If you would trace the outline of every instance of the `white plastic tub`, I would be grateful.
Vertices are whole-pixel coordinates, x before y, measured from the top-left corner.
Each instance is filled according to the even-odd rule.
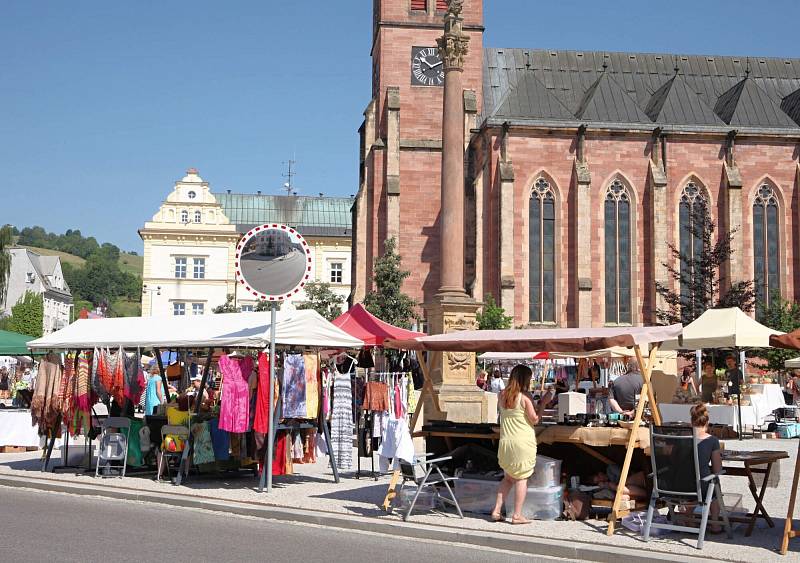
[[[499,482],[491,480],[467,479],[461,478],[455,481],[454,492],[462,511],[483,514],[490,514],[493,510],[495,505],[498,486]]]
[[[559,485],[554,487],[534,487],[528,489],[522,510],[522,516],[529,519],[544,520],[555,520],[561,516],[563,507],[563,488]],[[514,494],[509,494],[506,499],[505,507],[506,513],[510,518],[514,511]]]
[[[533,474],[528,481],[529,487],[534,488],[554,487],[560,485],[561,477],[561,461],[541,455],[537,455]]]
[[[434,491],[427,491],[423,490],[420,494],[414,507],[415,512],[418,510],[423,511],[435,509],[436,497]],[[407,509],[416,494],[416,488],[412,486],[402,489],[395,499],[395,502],[398,508],[403,509]]]

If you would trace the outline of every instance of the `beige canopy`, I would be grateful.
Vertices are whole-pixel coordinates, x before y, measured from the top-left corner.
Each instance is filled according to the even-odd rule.
[[[799,358],[795,358],[786,360],[784,363],[785,368],[790,369],[799,369],[800,367],[800,356]]]
[[[690,350],[716,348],[737,348],[770,347],[770,336],[784,333],[769,328],[759,323],[738,308],[734,307],[722,309],[709,309],[694,321],[683,328],[682,335],[674,340],[663,343],[662,349],[671,350],[683,349]]]
[[[683,328],[680,324],[668,326],[638,327],[568,328],[538,329],[478,330],[460,331],[414,338],[407,340],[386,340],[385,347],[410,350],[488,352],[525,352],[540,351],[573,353],[594,351],[614,347],[646,346],[650,344],[677,339]]]

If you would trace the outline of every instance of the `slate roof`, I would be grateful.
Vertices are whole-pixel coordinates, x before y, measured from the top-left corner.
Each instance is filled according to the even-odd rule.
[[[796,134],[800,125],[800,59],[752,57],[717,56],[484,48],[483,118],[495,123],[506,121],[525,124],[563,123],[577,124],[582,123],[651,128],[657,124],[676,129],[727,130],[733,127],[742,130],[771,130]],[[565,114],[562,107],[572,114],[572,118]],[[719,114],[730,117],[729,123]],[[727,94],[722,105],[719,100]]]
[[[252,227],[266,223],[276,223],[285,224],[296,229],[304,236],[325,236],[350,237],[352,232],[352,219],[351,210],[353,199],[345,197],[320,197],[225,193],[213,193],[231,223],[235,225],[240,233],[246,232]]]

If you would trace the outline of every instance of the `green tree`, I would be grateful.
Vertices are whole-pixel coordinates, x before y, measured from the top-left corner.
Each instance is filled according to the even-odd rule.
[[[229,294],[226,296],[226,300],[225,304],[216,307],[212,309],[212,313],[216,314],[229,313],[236,313],[240,312],[240,309],[234,305],[234,294]]]
[[[316,311],[325,318],[330,321],[341,315],[344,302],[344,298],[340,295],[331,290],[330,284],[323,282],[310,282],[305,287],[305,292],[308,298],[306,302],[298,304],[296,308],[301,310],[306,309],[312,309]]]
[[[659,322],[665,324],[689,324],[708,309],[717,308],[738,307],[747,313],[754,310],[756,303],[756,297],[753,280],[749,280],[730,283],[723,275],[724,268],[734,251],[732,245],[736,230],[720,232],[714,241],[716,226],[706,206],[694,207],[689,233],[692,240],[696,241],[693,253],[668,242],[668,246],[674,262],[663,264],[677,289],[673,290],[672,285],[656,282],[656,292],[663,300],[667,307],[656,310],[656,317]]]
[[[43,298],[41,294],[36,294],[27,290],[23,297],[11,310],[11,318],[8,324],[8,330],[35,337],[41,337],[43,333]]]
[[[8,279],[10,274],[11,260],[11,256],[8,249],[13,243],[13,229],[10,225],[6,225],[0,228],[0,304],[4,303],[6,295]]]
[[[768,305],[760,304],[762,314],[761,323],[770,328],[784,332],[790,332],[800,328],[800,305],[796,302],[782,299],[778,291],[771,295]],[[766,368],[770,371],[780,373],[784,375],[788,372],[784,365],[785,361],[798,356],[797,350],[791,350],[776,348],[756,349],[752,355],[766,361]]]
[[[385,241],[385,251],[383,255],[375,259],[373,276],[376,289],[366,294],[363,305],[371,313],[383,321],[402,328],[410,328],[413,321],[419,318],[415,310],[417,303],[410,297],[402,292],[402,283],[410,275],[409,271],[402,270],[402,258],[396,251],[396,242],[393,237]]]
[[[477,313],[478,330],[494,330],[511,328],[513,317],[505,315],[505,310],[495,302],[493,295],[486,293],[482,310]]]

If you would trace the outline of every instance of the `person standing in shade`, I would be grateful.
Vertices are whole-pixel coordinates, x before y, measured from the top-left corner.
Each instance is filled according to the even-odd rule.
[[[739,394],[743,376],[741,371],[737,365],[735,355],[731,354],[726,357],[725,361],[727,368],[725,374],[727,379],[728,385],[727,391],[728,395],[737,395]]]
[[[716,392],[718,383],[713,363],[707,360],[703,365],[703,372],[701,380],[701,389],[702,399],[704,403],[712,403],[713,401],[714,393]]]
[[[150,371],[145,390],[145,396],[144,413],[146,416],[153,415],[158,406],[164,402],[164,396],[163,383],[161,379],[159,370],[157,367],[153,367]]]
[[[498,522],[504,520],[501,513],[507,495],[514,489],[514,509],[511,519],[511,524],[526,524],[531,522],[522,515],[522,509],[527,492],[528,480],[533,473],[536,461],[537,444],[534,427],[539,421],[539,416],[529,395],[529,391],[532,372],[527,366],[517,365],[512,370],[507,387],[500,394],[499,398],[501,430],[498,451],[498,463],[504,471],[504,478],[499,484],[495,507],[491,514],[492,520]]]
[[[489,390],[494,393],[501,393],[505,389],[506,385],[502,378],[501,373],[499,369],[495,369],[493,372]]]

